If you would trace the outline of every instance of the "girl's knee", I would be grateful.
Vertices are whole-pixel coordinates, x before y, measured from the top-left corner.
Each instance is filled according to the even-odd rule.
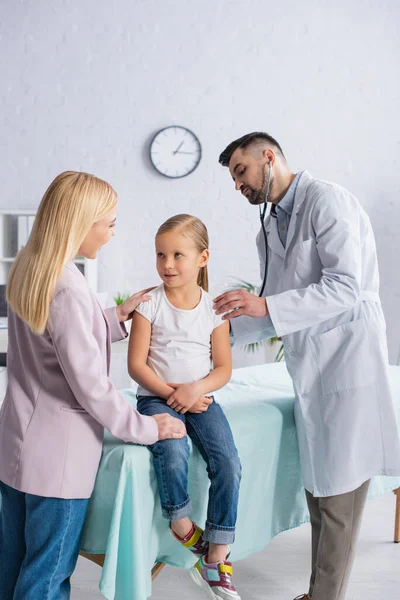
[[[237,479],[241,480],[242,472],[242,468],[239,456],[235,456],[237,457],[231,457],[228,461],[228,469],[232,476]]]
[[[189,447],[185,438],[181,439],[169,439],[156,442],[151,448],[152,453],[155,458],[162,458],[169,461],[171,463],[187,462],[189,457]]]
[[[213,471],[215,471],[214,475],[217,473],[223,473],[225,478],[234,479],[239,481],[241,480],[242,470],[241,463],[238,454],[233,455],[221,455],[215,463]]]

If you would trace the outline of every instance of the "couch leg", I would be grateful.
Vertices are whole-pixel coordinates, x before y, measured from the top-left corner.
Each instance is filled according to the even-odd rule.
[[[166,563],[161,562],[157,562],[152,569],[151,573],[152,575],[152,581],[156,580],[155,579],[161,571],[166,565]]]
[[[89,560],[102,567],[103,567],[105,559],[105,554],[90,554],[83,552],[78,553],[83,557]]]
[[[394,538],[394,542],[399,544],[400,540],[400,487],[393,491],[396,496],[396,510],[395,519]]]

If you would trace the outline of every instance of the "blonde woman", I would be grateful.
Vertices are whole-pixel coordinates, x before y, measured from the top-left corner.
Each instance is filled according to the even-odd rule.
[[[241,600],[232,582],[232,565],[228,560],[229,550],[228,545],[234,541],[241,472],[241,465],[230,427],[222,409],[213,399],[212,392],[224,386],[231,378],[231,356],[228,323],[214,313],[208,287],[207,263],[209,258],[209,241],[206,227],[198,218],[184,214],[169,218],[159,229],[156,236],[157,269],[163,284],[150,292],[151,300],[138,306],[133,318],[128,355],[129,374],[139,383],[137,410],[144,415],[152,416],[166,411],[177,416],[186,424],[188,434],[201,453],[207,465],[210,484],[207,519],[204,531],[191,520],[191,504],[188,492],[188,469],[189,447],[186,439],[163,441],[149,444],[153,457],[163,515],[168,520],[174,537],[197,556],[198,560],[194,568],[189,572],[192,579],[214,600]]]
[[[86,280],[72,261],[78,254],[93,259],[114,234],[117,202],[116,193],[108,183],[86,173],[64,172],[53,181],[42,199],[28,244],[19,253],[11,271],[7,291],[9,309],[8,388],[0,414],[0,600],[62,600],[70,597],[70,578],[77,561],[80,538],[89,497],[92,491],[101,453],[104,427],[124,441],[150,444],[163,439],[184,437],[185,429],[182,423],[168,415],[149,417],[140,415],[116,390],[108,377],[110,358],[110,343],[127,335],[123,322],[130,318],[137,304],[148,299],[145,291],[137,293],[119,307],[103,311],[87,285]]]

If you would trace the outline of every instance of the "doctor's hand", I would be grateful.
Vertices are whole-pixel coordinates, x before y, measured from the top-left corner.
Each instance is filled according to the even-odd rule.
[[[232,311],[222,317],[224,320],[239,317],[237,316],[245,315],[256,318],[260,318],[268,316],[269,312],[267,306],[266,299],[263,297],[259,297],[243,289],[238,289],[226,292],[214,299],[214,303],[213,307],[217,315],[222,314],[228,311]]]
[[[200,394],[196,384],[196,382],[183,384],[169,383],[167,384],[174,389],[174,391],[165,403],[177,412],[183,414],[193,407],[193,405],[200,399]]]
[[[152,298],[146,294],[157,287],[154,286],[141,291],[134,294],[127,300],[120,305],[116,307],[117,317],[118,315],[119,322],[124,322],[128,320],[132,319],[133,313],[135,309],[139,303],[147,301]]]
[[[175,418],[170,415],[166,413],[158,414],[152,415],[152,417],[156,422],[158,427],[158,439],[159,441],[172,438],[179,439],[185,437],[187,434],[185,424],[177,418]]]

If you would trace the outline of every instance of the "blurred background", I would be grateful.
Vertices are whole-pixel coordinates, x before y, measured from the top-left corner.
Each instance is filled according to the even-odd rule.
[[[218,155],[230,141],[253,130],[265,130],[279,140],[293,170],[307,169],[316,177],[337,182],[355,194],[370,215],[376,235],[380,264],[382,301],[387,320],[390,360],[397,363],[400,344],[400,279],[397,258],[400,253],[400,126],[397,109],[400,105],[399,60],[399,3],[389,0],[337,0],[272,1],[268,0],[211,0],[180,2],[165,0],[57,0],[36,2],[3,0],[0,4],[0,211],[35,211],[49,182],[63,170],[85,170],[111,182],[120,197],[116,237],[101,252],[95,268],[94,284],[104,303],[111,305],[115,296],[160,283],[155,268],[154,233],[165,219],[179,212],[189,212],[205,220],[211,238],[210,289],[215,294],[235,284],[235,277],[259,285],[258,261],[254,239],[259,227],[258,210],[235,191],[228,171],[218,164]],[[195,133],[202,145],[202,158],[196,170],[187,177],[172,180],[157,173],[149,158],[149,145],[156,132],[171,125],[185,126]],[[8,265],[3,264],[1,285],[6,283]],[[2,258],[7,258],[3,243]]]

